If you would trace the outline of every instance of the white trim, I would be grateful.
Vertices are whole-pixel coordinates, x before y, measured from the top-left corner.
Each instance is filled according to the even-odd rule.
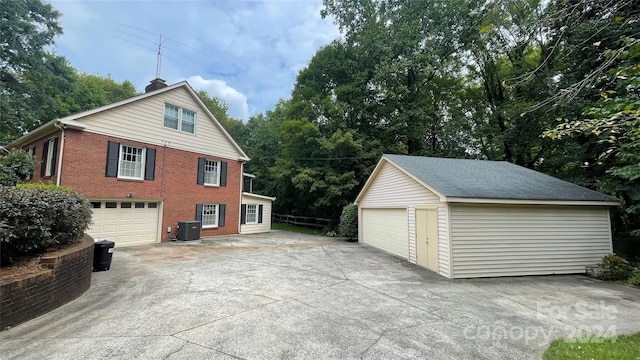
[[[46,145],[47,143],[47,155],[45,160],[44,158],[45,164],[45,168],[44,177],[50,177],[54,174],[53,162],[57,154],[54,154],[55,144],[57,137],[55,136],[48,139]]]
[[[146,157],[147,147],[141,147],[136,145],[132,145],[124,143],[120,143],[119,153],[118,160],[118,170],[117,177],[118,179],[141,180],[145,180]],[[122,164],[123,158],[123,147],[128,147],[134,149],[138,149],[142,150],[141,153],[141,160],[140,164],[141,168],[141,177],[128,176],[120,175],[123,168]]]
[[[121,140],[143,144],[146,144],[161,147],[165,147],[171,149],[181,150],[201,155],[213,157],[220,159],[232,161],[245,161],[240,158],[233,158],[222,156],[216,153],[196,152],[191,148],[176,146],[173,144],[170,146],[163,142],[155,142],[146,140],[134,139],[129,137],[117,136],[116,138]],[[114,137],[113,135],[108,133],[98,131],[88,130],[84,132],[91,133],[105,136]]]
[[[207,229],[218,228],[219,226],[220,208],[219,204],[202,204],[202,208],[201,219],[202,227],[203,229]],[[207,206],[215,206],[215,225],[204,225],[204,216],[205,207]]]
[[[510,204],[543,205],[569,205],[592,206],[618,206],[620,202],[608,201],[581,201],[569,200],[565,201],[561,200],[546,200],[514,199],[501,199],[489,198],[491,199],[474,198],[446,197],[446,201],[450,203],[471,203],[494,204]]]
[[[248,225],[253,225],[258,224],[258,204],[253,203],[251,204],[244,204],[245,206],[245,224]],[[255,220],[250,222],[248,219],[249,211],[249,207],[252,206],[253,206],[255,210],[255,212],[253,215],[255,216]]]
[[[61,184],[61,175],[63,159],[63,154],[66,134],[66,130],[64,127],[61,131],[61,132],[58,149],[58,157],[56,175],[56,185],[60,186]]]
[[[261,195],[256,194],[252,193],[242,192],[241,195],[244,196],[251,197],[259,199],[275,201],[276,199],[276,197],[272,197]]]
[[[392,165],[418,183],[439,197],[442,202],[446,201],[446,197],[442,194],[416,177],[412,174],[383,155],[374,169],[354,202],[356,205],[359,204],[371,185],[378,174],[381,170],[385,161]]]
[[[203,185],[207,186],[208,187],[220,187],[221,173],[221,161],[212,159],[205,158],[205,161],[203,169]],[[208,183],[206,180],[207,176],[207,173],[212,173],[211,171],[207,172],[207,162],[211,162],[216,164],[216,183]]]
[[[197,121],[197,112],[180,106],[175,105],[165,101],[163,101],[163,107],[162,126],[163,128],[194,136],[196,136]],[[174,128],[166,126],[165,123],[166,109],[167,105],[174,107],[178,109],[177,128]],[[182,129],[183,119],[183,115],[184,111],[186,111],[194,114],[193,132],[187,132]]]
[[[448,257],[449,267],[448,265],[449,272],[447,278],[453,278],[453,271],[454,255],[453,251],[451,230],[452,222],[452,217],[451,204],[447,202],[447,230],[446,228],[447,234],[448,246],[449,252]]]

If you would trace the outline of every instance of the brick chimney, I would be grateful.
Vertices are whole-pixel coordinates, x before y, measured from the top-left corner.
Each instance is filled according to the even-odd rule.
[[[165,81],[165,80],[158,78],[156,78],[150,82],[150,84],[145,87],[145,93],[148,93],[168,86]]]

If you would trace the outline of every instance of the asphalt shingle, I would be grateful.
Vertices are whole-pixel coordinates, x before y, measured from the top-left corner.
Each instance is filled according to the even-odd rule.
[[[540,200],[575,201],[592,201],[619,202],[616,198],[553,177],[539,172],[504,161],[493,161],[439,158],[385,154],[384,157],[407,171],[443,195],[449,197],[489,199]]]

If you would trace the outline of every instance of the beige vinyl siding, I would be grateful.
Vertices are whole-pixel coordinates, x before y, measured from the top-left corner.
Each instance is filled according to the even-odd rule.
[[[271,229],[272,201],[270,200],[253,197],[249,195],[243,194],[242,197],[242,204],[250,204],[263,205],[263,222],[256,224],[241,224],[240,229],[240,234],[248,234],[269,232]]]
[[[411,204],[435,204],[440,202],[439,197],[393,165],[385,162],[357,206],[364,208],[381,207],[405,207]]]
[[[451,204],[451,230],[453,273],[454,278],[583,273],[586,265],[596,264],[604,255],[612,251],[608,207],[564,206],[490,205]]]
[[[86,125],[86,131],[162,146],[166,145],[172,148],[231,159],[237,159],[242,156],[222,132],[207,115],[184,87],[179,87],[172,90],[78,119]],[[168,128],[163,127],[164,102],[196,112],[195,135]]]
[[[395,209],[363,209],[362,213],[363,233],[363,242],[408,260],[408,233],[406,209],[400,208]]]

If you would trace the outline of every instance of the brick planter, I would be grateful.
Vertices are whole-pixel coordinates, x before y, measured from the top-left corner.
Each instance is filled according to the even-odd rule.
[[[91,237],[85,235],[80,246],[63,252],[54,256],[42,257],[40,263],[49,269],[37,273],[25,275],[21,278],[8,280],[0,282],[0,329],[4,330],[7,326],[14,326],[39,316],[71,301],[83,294],[90,287],[92,270],[94,243]]]

